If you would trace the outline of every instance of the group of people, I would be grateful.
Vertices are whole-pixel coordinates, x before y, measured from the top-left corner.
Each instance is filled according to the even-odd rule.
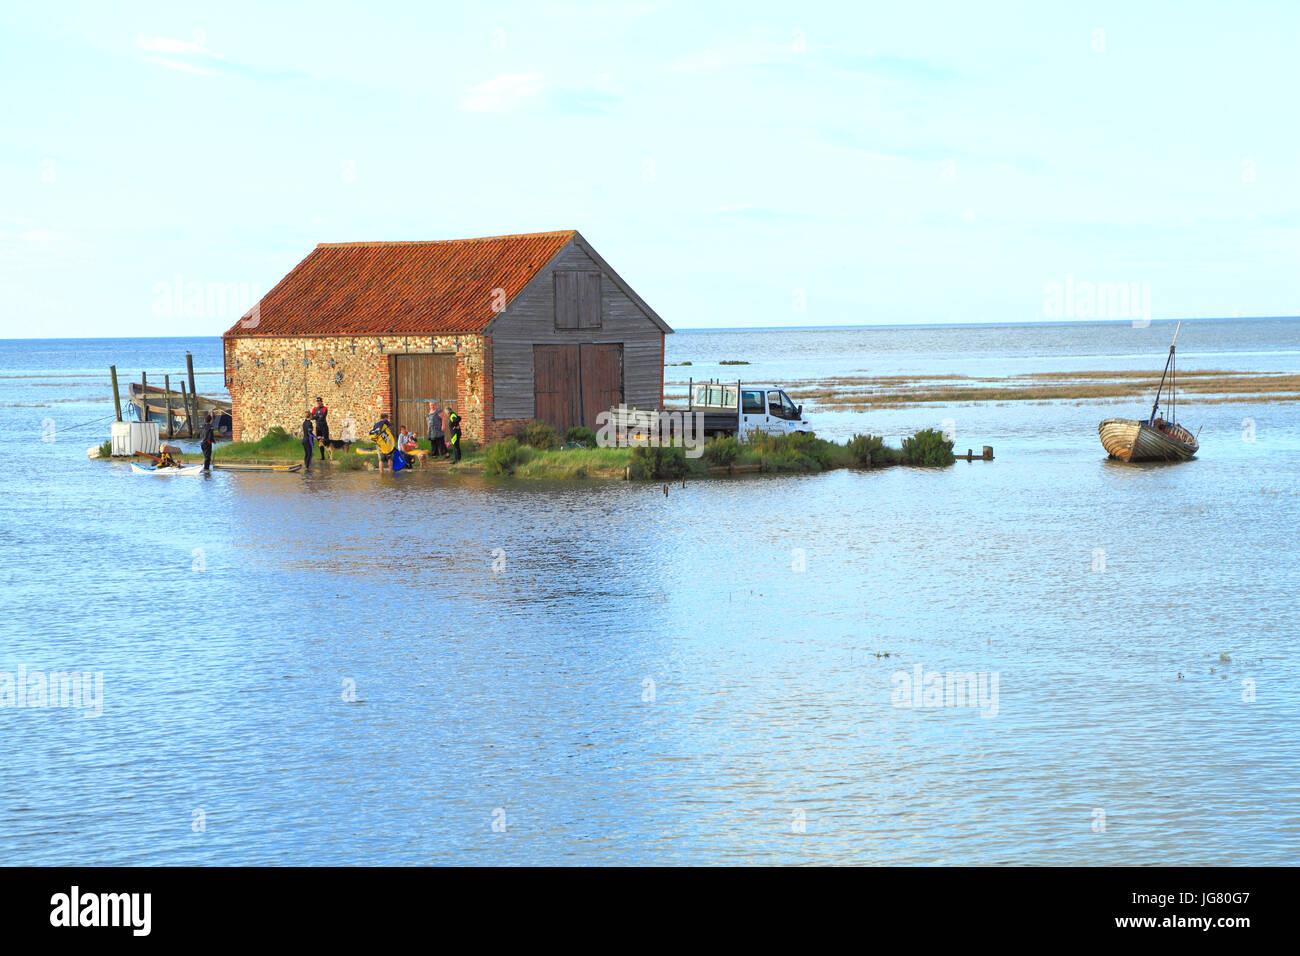
[[[461,461],[461,418],[455,411],[439,410],[435,402],[430,402],[426,420],[427,437],[430,442],[432,458],[445,457],[457,462]]]
[[[430,453],[433,458],[446,458],[457,462],[461,461],[461,417],[453,410],[439,410],[435,402],[430,402],[426,422],[427,436],[430,442]],[[395,454],[409,453],[418,450],[418,439],[403,423],[394,435],[389,414],[384,413],[369,432],[375,438],[378,449],[380,470],[393,463]]]
[[[461,461],[461,417],[453,410],[440,410],[435,402],[430,402],[426,422],[427,436],[431,445],[431,455],[435,458],[443,457],[457,462]],[[317,396],[315,406],[305,412],[301,428],[304,470],[309,471],[318,449],[322,460],[332,451],[327,408],[322,397]],[[412,452],[418,450],[418,439],[404,424],[395,435],[388,414],[384,413],[369,433],[376,438],[380,453],[380,470],[392,462],[394,452]],[[214,417],[209,411],[199,432],[200,444],[204,458],[203,469],[209,472],[215,435]],[[164,449],[158,460],[158,467],[179,466]]]
[[[321,458],[325,459],[327,451],[331,451],[327,409],[321,396],[317,396],[316,405],[305,413],[302,429],[302,443],[304,454],[304,470],[310,470],[316,449],[319,448]]]
[[[453,410],[440,410],[435,402],[430,402],[426,422],[426,430],[433,458],[446,458],[457,462],[461,460],[461,417]],[[318,448],[322,460],[331,449],[327,407],[319,395],[314,407],[305,412],[301,428],[302,444],[304,455],[304,469],[309,471]],[[384,413],[369,433],[375,438],[379,447],[380,471],[392,462],[394,452],[410,452],[418,450],[418,441],[414,432],[401,425],[395,435],[388,413]],[[203,443],[205,458],[205,468],[209,466],[211,447],[211,414],[204,433],[209,436]]]

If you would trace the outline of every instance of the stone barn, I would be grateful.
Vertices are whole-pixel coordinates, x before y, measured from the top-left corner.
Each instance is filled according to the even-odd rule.
[[[321,243],[223,336],[226,386],[230,391],[235,441],[257,440],[278,424],[294,435],[318,394],[329,407],[332,437],[363,438],[383,411],[422,434],[429,400],[460,412],[464,436],[479,442],[501,439],[535,418],[562,430],[577,424],[595,428],[597,413],[619,402],[649,408],[663,405],[664,335],[673,331],[575,230],[448,241]]]

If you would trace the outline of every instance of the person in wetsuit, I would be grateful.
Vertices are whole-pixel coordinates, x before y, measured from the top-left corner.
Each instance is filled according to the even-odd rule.
[[[204,458],[203,471],[211,471],[211,456],[214,439],[214,429],[212,412],[206,414],[205,420],[199,431],[200,443]]]
[[[461,419],[457,412],[452,411],[448,417],[450,438],[449,443],[451,450],[451,454],[453,462],[459,462],[461,459]]]
[[[302,425],[302,444],[304,452],[304,469],[309,472],[314,455],[315,445],[314,420],[312,410],[307,410]]]
[[[316,405],[311,412],[315,427],[315,434],[320,447],[320,455],[323,460],[326,455],[326,450],[330,438],[327,418],[328,410],[321,397],[316,396]]]

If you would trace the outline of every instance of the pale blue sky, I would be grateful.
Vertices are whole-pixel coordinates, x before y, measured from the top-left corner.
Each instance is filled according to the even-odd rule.
[[[220,306],[166,318],[174,281],[264,292],[320,241],[449,238],[577,227],[672,326],[684,327],[1036,320],[1043,317],[1051,283],[1144,283],[1153,317],[1297,314],[1300,289],[1300,6],[1296,3],[768,3],[552,2],[451,5],[373,1],[362,3],[50,3],[0,7],[0,337],[218,334],[234,321]]]

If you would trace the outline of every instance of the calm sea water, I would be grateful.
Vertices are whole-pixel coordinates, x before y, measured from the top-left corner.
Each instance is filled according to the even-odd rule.
[[[1099,418],[1144,410],[1106,404],[956,406],[822,415],[826,435],[872,430],[892,437],[950,420],[960,447],[993,444],[999,458],[942,469],[698,481],[670,489],[617,482],[555,484],[363,473],[150,480],[84,457],[105,436],[110,362],[127,378],[178,376],[191,349],[205,394],[221,392],[218,340],[0,341],[0,537],[4,558],[0,670],[103,672],[102,717],[67,708],[1,708],[0,827],[7,863],[1122,863],[1300,864],[1300,667],[1295,656],[1300,512],[1300,407],[1266,402],[1185,407],[1183,423],[1201,428],[1201,458],[1179,466],[1124,466],[1106,461],[1095,434]],[[1126,325],[700,332],[669,337],[670,380],[736,374],[722,359],[751,360],[743,375],[780,381],[847,374],[970,375],[1159,367],[1173,328],[1158,322],[1146,330]],[[1179,350],[1181,367],[1300,371],[1300,321],[1184,323]],[[973,673],[987,681],[983,706],[900,706],[900,689],[919,664],[922,674]]]

